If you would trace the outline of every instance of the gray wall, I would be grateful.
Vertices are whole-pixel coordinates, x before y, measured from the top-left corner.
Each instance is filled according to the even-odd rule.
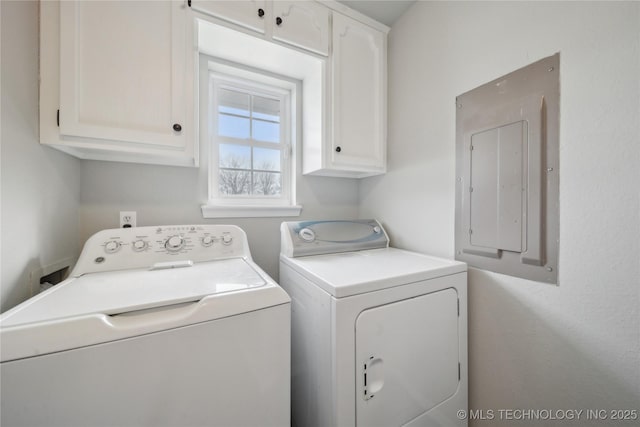
[[[1,124],[1,237],[2,243],[1,264],[0,311],[5,310],[27,298],[38,288],[38,280],[42,274],[66,261],[72,261],[78,254],[78,213],[80,193],[80,172],[79,161],[57,151],[41,146],[38,141],[38,3],[30,1],[2,1],[0,6],[1,22]]]
[[[472,269],[469,276],[469,316],[470,406],[477,409],[530,408],[610,408],[637,409],[640,401],[640,184],[640,4],[635,2],[618,3],[554,2],[417,2],[392,28],[389,44],[389,174],[367,179],[360,186],[360,215],[378,217],[385,223],[396,246],[452,257],[454,253],[455,112],[454,99],[458,95],[544,57],[561,51],[560,188],[560,246],[559,287]],[[474,422],[470,425],[515,425],[497,418],[492,421]],[[517,425],[552,425],[521,421]],[[573,425],[589,425],[584,417]]]
[[[297,203],[303,205],[302,216],[286,218],[259,218],[203,220],[200,207],[207,199],[206,169],[201,169],[89,161],[84,161],[81,170],[82,181],[80,219],[80,234],[82,242],[100,229],[118,227],[119,210],[137,210],[137,226],[149,225],[205,223],[235,224],[243,228],[247,234],[253,258],[265,271],[277,280],[280,242],[279,225],[284,220],[344,218],[349,219],[357,217],[358,181],[350,179],[298,176],[297,189]]]

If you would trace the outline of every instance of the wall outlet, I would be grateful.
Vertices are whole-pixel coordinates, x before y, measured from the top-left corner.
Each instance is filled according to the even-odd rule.
[[[119,220],[120,224],[120,228],[127,228],[136,227],[136,211],[120,211],[120,218]]]

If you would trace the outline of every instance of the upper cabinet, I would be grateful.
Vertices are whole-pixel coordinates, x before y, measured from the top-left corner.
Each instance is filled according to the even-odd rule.
[[[49,144],[82,158],[192,166],[198,164],[193,115],[193,91],[191,87],[193,62],[192,43],[187,41],[188,25],[185,7],[181,3],[161,1],[145,2],[106,2],[65,1],[42,3],[42,12],[41,143]],[[59,47],[55,45],[59,33]]]
[[[334,13],[333,24],[332,100],[333,108],[333,127],[330,166],[340,169],[363,170],[372,174],[385,172],[386,164],[386,35],[379,31],[341,14]]]
[[[40,142],[84,159],[89,159],[187,166],[199,166],[199,138],[196,124],[198,98],[197,59],[200,52],[259,70],[286,76],[302,82],[302,138],[301,145],[303,174],[359,178],[384,173],[386,169],[386,56],[388,28],[336,2],[268,0],[106,1],[69,0],[40,2]],[[207,39],[207,49],[203,49],[202,37]],[[217,55],[224,50],[228,57]],[[259,40],[262,47],[254,48]]]
[[[274,1],[274,16],[273,39],[315,52],[322,55],[328,55],[329,45],[329,18],[330,10],[320,4],[310,1]]]
[[[316,2],[308,0],[302,1],[280,1],[248,0],[226,1],[204,0],[190,0],[190,5],[193,10],[200,13],[218,18],[265,35],[268,39],[275,40],[322,55],[327,56],[329,52],[329,23],[330,9]]]
[[[387,97],[386,32],[334,11],[332,33],[332,54],[330,58],[330,75],[326,81],[329,94],[330,118],[327,122],[327,138],[323,139],[321,145],[315,146],[306,143],[303,147],[303,172],[307,174],[358,178],[386,173],[386,107]]]
[[[201,13],[214,16],[237,25],[256,31],[263,34],[266,32],[267,13],[265,0],[228,0],[224,1],[216,0],[191,0],[188,4],[194,10]]]

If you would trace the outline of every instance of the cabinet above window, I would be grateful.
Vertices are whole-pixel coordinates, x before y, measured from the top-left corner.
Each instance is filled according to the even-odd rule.
[[[187,3],[194,11],[219,18],[226,21],[263,34],[266,33],[266,25],[267,21],[266,4],[266,0],[244,0],[240,1],[226,0],[191,0]]]
[[[276,1],[254,0],[228,1],[204,0],[191,0],[189,3],[193,11],[220,19],[265,35],[267,38],[326,56],[329,54],[329,23],[330,9],[313,1]]]

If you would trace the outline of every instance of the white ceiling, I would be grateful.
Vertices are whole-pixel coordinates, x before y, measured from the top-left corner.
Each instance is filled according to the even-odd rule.
[[[358,11],[390,27],[410,6],[414,4],[416,0],[338,0],[338,2]]]

